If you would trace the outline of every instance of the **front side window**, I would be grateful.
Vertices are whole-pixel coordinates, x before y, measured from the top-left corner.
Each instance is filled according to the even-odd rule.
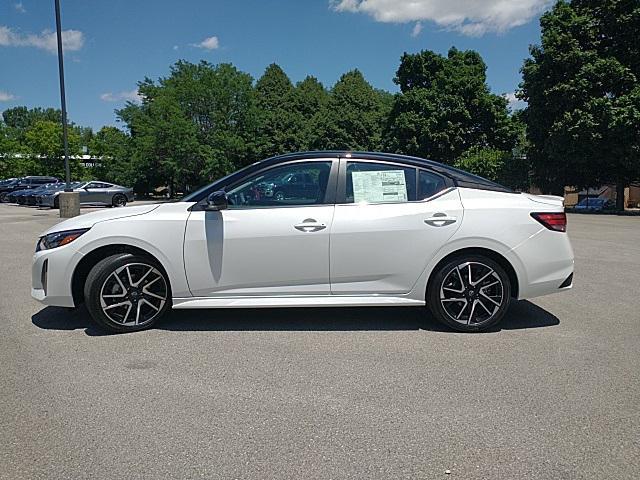
[[[249,177],[227,191],[227,196],[230,208],[245,208],[291,206],[313,205],[324,203],[332,162],[303,162],[293,163],[272,168]]]
[[[346,168],[346,194],[345,199],[346,203],[353,203],[404,202],[416,200],[416,168],[371,162],[365,162],[349,161]]]

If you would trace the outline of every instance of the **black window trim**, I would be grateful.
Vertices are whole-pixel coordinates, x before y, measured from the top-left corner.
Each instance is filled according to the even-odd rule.
[[[235,211],[259,209],[261,210],[277,208],[295,208],[324,207],[335,204],[339,163],[338,158],[327,158],[302,158],[284,162],[266,165],[262,169],[248,171],[246,175],[236,179],[232,182],[222,186],[218,190],[228,191],[243,183],[249,178],[253,177],[269,170],[299,163],[331,163],[330,171],[323,203],[295,205],[277,205],[253,206],[238,208],[229,208]],[[207,192],[206,196],[200,200],[189,209],[193,211],[200,211],[205,209],[208,197],[213,192]]]
[[[419,190],[419,172],[424,171],[439,177],[443,180],[445,186],[446,187],[427,198],[419,200],[409,200],[405,202],[385,201],[387,202],[370,202],[366,205],[372,205],[418,203],[422,203],[430,201],[448,192],[456,186],[452,179],[430,168],[417,166],[412,164],[396,161],[392,161],[354,157],[341,157],[338,175],[338,182],[336,196],[336,205],[342,206],[359,205],[359,203],[349,202],[346,201],[346,170],[348,162],[370,163],[395,166],[403,168],[415,169],[415,190],[417,198]]]

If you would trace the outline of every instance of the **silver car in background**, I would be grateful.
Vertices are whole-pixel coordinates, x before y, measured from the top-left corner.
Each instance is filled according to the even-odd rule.
[[[96,181],[82,182],[71,184],[73,191],[79,193],[81,205],[102,205],[120,207],[134,200],[133,189],[106,182]],[[40,206],[46,206],[54,208],[59,208],[59,193],[64,190],[64,186],[62,189],[52,191],[37,198],[37,204]]]

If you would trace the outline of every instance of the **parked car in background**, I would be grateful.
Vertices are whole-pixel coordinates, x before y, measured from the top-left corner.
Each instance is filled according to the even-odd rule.
[[[59,183],[47,184],[40,187],[24,191],[21,195],[18,203],[27,205],[32,206],[36,206],[36,197],[41,194],[45,192],[51,191],[53,189],[64,189],[65,185],[65,182],[57,182]]]
[[[48,196],[55,194],[57,192],[62,191],[66,188],[66,184],[67,183],[63,182],[58,184],[54,184],[43,190],[36,193],[35,198],[35,204],[38,206],[50,206],[43,203],[43,199]],[[68,186],[72,189],[77,187],[87,182],[73,182]]]
[[[266,198],[273,198],[274,200],[281,201],[291,198],[295,199],[301,196],[305,196],[309,198],[314,198],[319,194],[318,181],[309,173],[303,172],[301,173],[290,173],[280,177],[272,178],[266,178],[263,182],[256,186],[255,195],[261,195]]]
[[[89,181],[87,182],[81,182],[72,187],[74,191],[79,193],[80,201],[80,205],[102,205],[120,207],[134,200],[133,189],[105,182],[97,181]],[[39,205],[54,208],[59,208],[59,195],[63,188],[59,190],[55,190],[45,195],[42,195]]]
[[[16,190],[12,192],[7,194],[7,201],[10,203],[16,203],[22,205],[28,204],[28,197],[30,194],[42,192],[51,187],[61,185],[61,183],[54,183],[42,185],[38,187],[27,189]]]
[[[615,208],[615,204],[613,201],[603,198],[585,198],[573,207],[574,209],[580,211],[599,211],[611,209]]]
[[[19,198],[22,194],[27,192],[29,190],[25,189],[20,189],[22,190],[15,190],[6,194],[6,202],[9,203],[19,203]]]
[[[8,195],[12,192],[19,190],[25,190],[39,187],[45,184],[56,183],[60,182],[59,178],[47,176],[28,176],[13,180],[13,181],[4,185],[0,185],[0,202],[8,202],[9,200]]]

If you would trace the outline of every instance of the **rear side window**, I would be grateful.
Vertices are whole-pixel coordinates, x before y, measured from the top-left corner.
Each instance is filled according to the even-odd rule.
[[[416,168],[371,162],[354,162],[347,162],[346,173],[346,203],[357,203],[404,202],[416,200]]]
[[[445,189],[446,185],[444,178],[436,174],[424,170],[420,170],[419,175],[418,196],[418,200],[427,199]]]

